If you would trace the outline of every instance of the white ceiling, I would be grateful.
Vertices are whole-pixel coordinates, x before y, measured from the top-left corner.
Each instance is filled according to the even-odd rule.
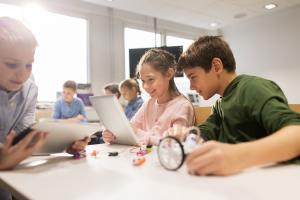
[[[219,24],[214,28],[219,28],[258,16],[268,14],[300,4],[300,0],[114,0],[111,2],[107,0],[82,0],[82,1],[127,11],[166,20],[201,28],[210,29],[215,29],[209,25],[214,22]],[[274,3],[278,5],[277,8],[270,10],[265,10],[264,5],[270,3]],[[233,16],[237,15],[246,15],[246,16],[237,19]]]

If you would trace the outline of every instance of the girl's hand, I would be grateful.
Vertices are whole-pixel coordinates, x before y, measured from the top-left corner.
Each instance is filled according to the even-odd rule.
[[[74,142],[72,144],[67,150],[67,153],[72,154],[85,150],[85,149],[87,145],[90,141],[90,138],[88,137],[86,137],[80,140],[77,140]]]
[[[164,132],[163,137],[169,136],[173,136],[180,140],[180,141],[184,141],[188,133],[188,128],[180,125],[174,125],[174,126],[170,128],[166,131]]]
[[[104,130],[102,134],[103,139],[105,143],[111,143],[117,138],[112,134],[114,133],[112,133],[108,130]]]

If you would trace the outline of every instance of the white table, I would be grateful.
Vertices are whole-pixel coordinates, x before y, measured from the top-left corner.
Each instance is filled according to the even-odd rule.
[[[88,153],[95,149],[100,152],[96,158],[89,155],[87,158],[76,160],[66,154],[59,154],[46,157],[31,157],[20,164],[15,170],[0,172],[0,185],[8,189],[19,199],[57,200],[58,199],[72,200],[107,199],[111,200],[128,199],[132,200],[136,199],[143,200],[191,200],[195,199],[200,200],[236,200],[299,199],[300,175],[300,166],[295,165],[277,166],[252,169],[237,175],[225,177],[199,177],[188,175],[184,165],[179,171],[173,172],[167,171],[160,166],[156,156],[156,152],[152,152],[146,156],[146,162],[141,166],[133,166],[132,163],[133,154],[129,152],[128,147],[100,145],[89,146]],[[107,157],[107,151],[118,151],[123,153],[116,157]]]

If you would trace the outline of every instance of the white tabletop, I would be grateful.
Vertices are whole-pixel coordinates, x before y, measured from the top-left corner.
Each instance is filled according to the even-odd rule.
[[[11,191],[20,199],[47,199],[51,200],[56,199],[70,199],[75,200],[84,199],[104,199],[115,200],[119,199],[160,200],[164,199],[177,200],[187,199],[190,200],[196,199],[213,200],[239,200],[294,199],[299,199],[300,173],[300,166],[294,165],[277,166],[252,169],[237,175],[225,177],[200,177],[188,175],[184,166],[178,171],[174,172],[168,171],[161,167],[157,159],[155,151],[146,156],[146,162],[140,166],[133,166],[132,161],[134,154],[129,151],[129,147],[119,146],[93,145],[88,148],[88,157],[77,160],[66,154],[58,154],[50,156],[31,157],[20,164],[15,170],[0,172],[0,184]],[[108,151],[117,151],[121,152],[119,156],[115,157],[106,156]],[[90,153],[93,149],[98,151],[97,157],[91,156]]]

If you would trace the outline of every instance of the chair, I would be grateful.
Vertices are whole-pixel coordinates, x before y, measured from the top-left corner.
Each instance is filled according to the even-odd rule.
[[[206,120],[210,115],[212,111],[211,112],[211,107],[204,107],[194,106],[194,109],[196,121],[195,125],[199,125],[205,121],[206,121]],[[290,109],[296,112],[300,113],[300,104],[289,104]]]

